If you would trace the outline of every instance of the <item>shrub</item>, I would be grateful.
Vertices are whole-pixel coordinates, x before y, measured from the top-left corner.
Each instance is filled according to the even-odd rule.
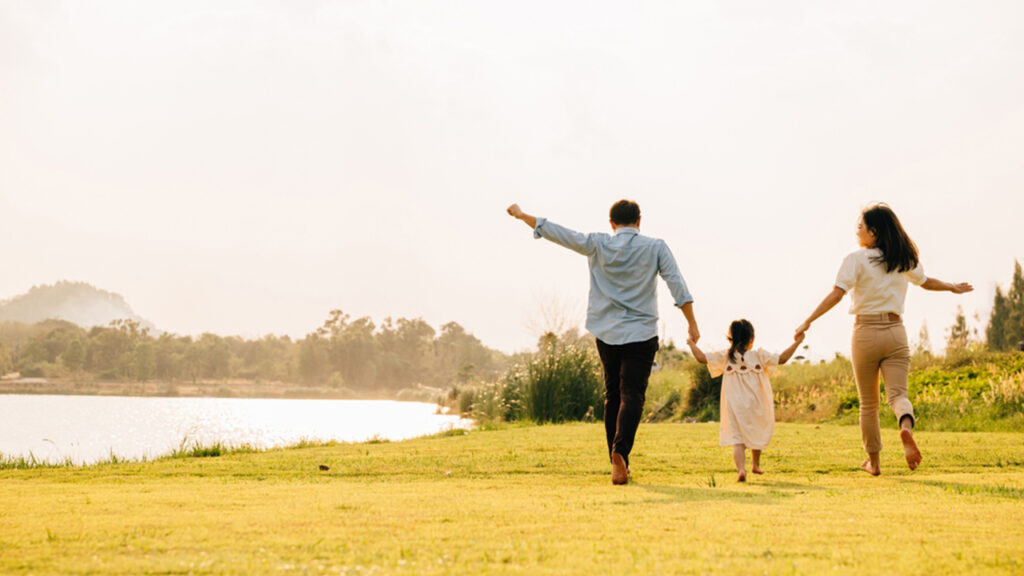
[[[53,363],[42,361],[22,369],[20,373],[22,377],[29,378],[55,378],[61,376],[62,372],[59,366]]]
[[[520,419],[523,414],[519,391],[516,386],[514,380],[506,376],[502,380],[482,385],[476,392],[475,400],[472,413],[477,420],[496,422],[510,422]]]
[[[859,400],[851,362],[841,355],[836,355],[831,361],[815,363],[794,363],[781,366],[772,378],[772,385],[774,396],[776,420],[795,422],[817,422],[852,413],[856,415],[859,411]]]
[[[715,421],[719,420],[720,401],[722,376],[712,378],[706,365],[694,362],[687,367],[692,385],[687,403],[686,415],[695,418],[700,421]]]
[[[598,419],[603,418],[603,386],[600,363],[593,349],[578,344],[555,341],[544,342],[540,352],[527,360],[524,365],[513,367],[506,377],[506,383],[516,389],[522,406],[522,415],[539,423],[584,420],[589,414]]]
[[[674,420],[680,420],[686,408],[686,399],[689,393],[690,381],[688,374],[676,369],[667,369],[663,364],[660,370],[652,373],[646,393],[646,400],[644,410],[644,422],[652,422]],[[688,361],[695,363],[692,358]]]
[[[674,416],[681,403],[682,396],[679,390],[673,388],[662,398],[655,402],[646,402],[644,422],[655,422],[669,420]]]
[[[468,414],[473,410],[475,395],[475,391],[469,387],[461,390],[458,397],[458,410],[460,414]]]
[[[988,390],[982,393],[982,398],[987,405],[995,407],[1002,416],[1010,416],[1024,413],[1024,370],[1004,378],[990,381]]]

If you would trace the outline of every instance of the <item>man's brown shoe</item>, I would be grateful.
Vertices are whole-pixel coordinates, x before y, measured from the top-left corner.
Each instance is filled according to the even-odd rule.
[[[617,453],[612,453],[612,482],[616,485],[623,485],[628,483],[628,469],[622,456]]]

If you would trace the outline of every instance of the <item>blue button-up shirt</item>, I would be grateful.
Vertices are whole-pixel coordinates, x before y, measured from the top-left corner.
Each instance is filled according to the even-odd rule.
[[[640,235],[637,228],[621,227],[612,235],[601,233],[585,234],[573,231],[542,218],[538,218],[533,237],[544,238],[588,257],[590,273],[590,286],[586,325],[588,331],[603,342],[614,345],[645,341],[657,336],[657,311],[656,278],[659,274],[667,284],[677,306],[681,306],[693,300],[671,252],[663,240]]]

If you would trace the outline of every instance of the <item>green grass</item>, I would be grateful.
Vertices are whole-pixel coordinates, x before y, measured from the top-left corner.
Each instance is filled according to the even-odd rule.
[[[0,574],[563,574],[696,574],[713,573],[822,574],[1020,574],[1024,569],[1024,436],[1011,433],[920,432],[919,438],[926,460],[913,474],[902,465],[895,431],[884,431],[883,476],[875,479],[859,471],[859,431],[853,426],[780,424],[765,460],[767,474],[744,485],[736,484],[728,448],[718,448],[716,424],[642,424],[632,460],[633,480],[627,487],[611,486],[601,424],[515,426],[396,442],[316,446],[260,452],[224,452],[218,457],[167,458],[150,462],[118,462],[85,467],[11,469],[0,471]]]
[[[909,395],[918,419],[917,428],[930,431],[1024,432],[1024,354],[1012,352],[968,351],[942,358],[920,353],[914,356],[909,381]],[[776,421],[783,422],[857,424],[859,399],[850,361],[838,355],[829,362],[811,363],[797,362],[781,366],[772,378]],[[690,416],[702,421],[717,418],[717,389],[708,389],[713,383],[696,378],[693,359],[652,374],[647,395],[646,418],[652,421],[678,421]],[[885,401],[884,382],[880,392],[883,399],[880,417],[883,427],[896,428],[896,419]],[[703,408],[693,409],[694,401]]]

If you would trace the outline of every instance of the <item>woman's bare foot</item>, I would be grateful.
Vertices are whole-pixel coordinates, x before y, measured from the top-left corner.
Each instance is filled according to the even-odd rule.
[[[754,474],[762,475],[764,473],[763,469],[758,466],[753,466],[751,470]]]
[[[874,476],[880,476],[880,469],[876,466],[872,464],[870,459],[866,459],[862,464],[861,467],[864,471]]]
[[[904,448],[906,461],[910,470],[914,470],[918,467],[922,460],[922,456],[920,451],[913,438],[912,430],[906,428],[902,428],[900,433],[900,437]]]
[[[746,472],[744,471],[740,471],[738,477],[737,482],[746,482]]]

